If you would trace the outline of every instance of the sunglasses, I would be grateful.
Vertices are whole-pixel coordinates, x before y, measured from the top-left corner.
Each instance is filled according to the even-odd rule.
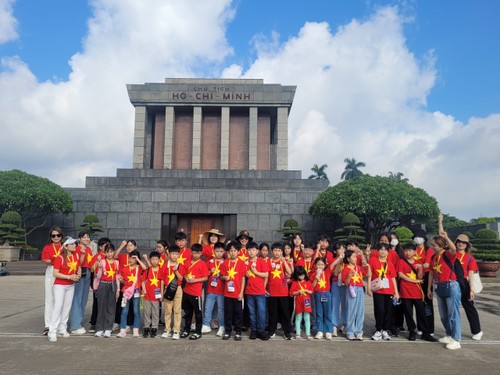
[[[62,235],[60,234],[51,234],[50,236],[51,238],[55,238],[62,237]]]

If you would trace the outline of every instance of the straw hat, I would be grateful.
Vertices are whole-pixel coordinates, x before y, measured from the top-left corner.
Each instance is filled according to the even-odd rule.
[[[220,232],[216,229],[211,229],[211,230],[204,232],[202,238],[202,242],[204,245],[208,245],[210,244],[209,239],[210,235],[213,234],[218,236],[218,242],[225,242],[226,236],[222,233]]]

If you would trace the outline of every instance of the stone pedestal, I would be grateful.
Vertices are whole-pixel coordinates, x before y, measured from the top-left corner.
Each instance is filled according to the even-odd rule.
[[[0,262],[4,262],[19,261],[20,255],[20,249],[21,248],[8,245],[1,245],[0,248]]]

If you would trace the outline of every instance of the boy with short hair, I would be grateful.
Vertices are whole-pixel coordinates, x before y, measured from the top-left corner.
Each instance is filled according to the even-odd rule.
[[[242,323],[243,316],[242,309],[242,303],[245,285],[246,264],[238,258],[238,254],[242,246],[238,242],[232,241],[227,244],[226,249],[228,257],[221,266],[221,278],[225,281],[224,294],[224,310],[225,332],[223,336],[223,340],[227,340],[231,337],[232,326],[234,320],[235,332],[235,341],[241,341]]]
[[[198,340],[201,336],[202,319],[201,304],[201,298],[203,290],[203,282],[207,280],[209,273],[206,263],[201,260],[202,250],[201,244],[193,244],[191,250],[191,264],[187,267],[184,279],[186,283],[183,290],[182,307],[184,311],[185,324],[184,329],[180,337],[185,338],[189,336],[189,340]],[[196,327],[194,332],[190,333],[190,327],[193,317],[194,313]]]
[[[159,264],[160,254],[154,251],[149,254],[149,259],[151,266],[144,273],[142,284],[142,292],[144,296],[144,327],[143,336],[144,338],[149,337],[156,338],[159,321],[159,305],[163,300],[163,296],[161,292],[161,276]]]
[[[269,272],[269,268],[266,261],[257,257],[258,251],[258,245],[254,242],[250,242],[247,246],[248,257],[247,266],[247,283],[245,291],[247,306],[249,313],[251,331],[250,338],[254,340],[258,338],[262,340],[268,340],[269,336],[265,333],[266,319],[266,291],[265,287],[267,282]]]
[[[172,245],[168,250],[168,258],[161,270],[161,275],[162,295],[164,295],[164,291],[175,278],[177,278],[178,285],[173,300],[164,299],[164,306],[165,330],[161,337],[166,338],[170,337],[174,340],[178,340],[180,337],[180,331],[182,315],[182,301],[183,291],[181,285],[185,273],[185,267],[178,262],[180,248],[176,245]],[[172,322],[172,312],[173,314],[173,327],[171,326]]]
[[[186,269],[191,263],[191,251],[190,249],[186,247],[187,241],[187,237],[185,233],[183,232],[177,232],[175,235],[175,244],[180,248],[178,262],[183,265]]]
[[[224,260],[225,250],[223,242],[217,242],[214,246],[214,258],[208,259],[207,264],[210,273],[208,281],[207,293],[205,299],[205,306],[202,333],[211,333],[210,321],[215,303],[217,304],[219,328],[216,335],[221,337],[224,333],[224,282],[221,278],[220,270]]]

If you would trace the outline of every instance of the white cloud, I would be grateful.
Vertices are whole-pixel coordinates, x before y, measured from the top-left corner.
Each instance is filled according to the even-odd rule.
[[[369,19],[362,22],[355,20],[333,32],[327,23],[306,23],[296,37],[277,44],[275,33],[271,37],[267,46],[260,36],[256,46],[258,58],[245,72],[241,67],[231,66],[223,75],[230,77],[263,78],[267,81],[298,85],[297,91],[289,121],[290,168],[303,170],[305,177],[314,163],[330,165],[327,172],[332,184],[338,182],[345,165],[343,160],[347,157],[367,162],[365,173],[387,175],[389,171],[402,171],[414,185],[421,187],[437,198],[443,210],[467,218],[487,213],[499,215],[500,207],[497,197],[499,188],[481,188],[481,195],[472,193],[475,189],[468,185],[457,189],[447,183],[436,183],[439,177],[438,169],[476,164],[473,175],[480,181],[492,177],[491,170],[481,165],[494,156],[493,148],[482,149],[481,143],[485,133],[483,121],[489,124],[490,140],[500,138],[499,120],[496,116],[486,120],[474,120],[465,127],[451,116],[426,110],[427,98],[435,83],[437,74],[432,50],[420,58],[413,55],[406,44],[403,31],[404,19],[393,6],[378,9]],[[465,138],[471,142],[467,155],[468,162],[457,162],[456,149]],[[456,181],[459,174],[450,173],[446,174],[449,181]],[[461,207],[463,198],[469,202]],[[482,152],[471,152],[480,147]],[[476,207],[484,207],[480,213]],[[450,189],[455,189],[452,195]]]
[[[18,36],[17,31],[17,21],[13,15],[13,6],[14,0],[0,0],[0,44],[17,39]]]

